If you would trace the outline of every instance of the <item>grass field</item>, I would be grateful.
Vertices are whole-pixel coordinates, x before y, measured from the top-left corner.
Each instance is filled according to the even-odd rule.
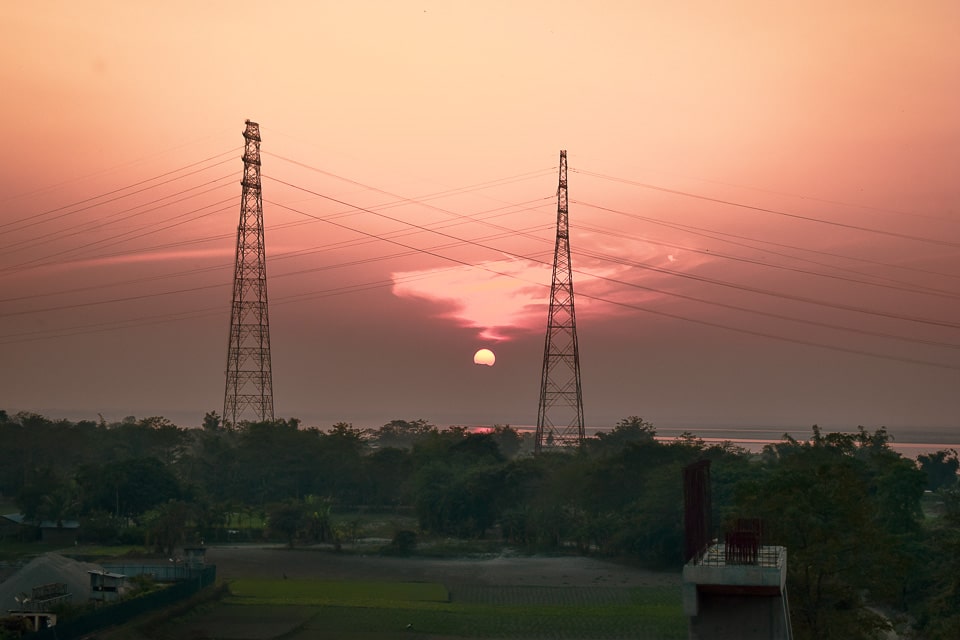
[[[329,638],[376,640],[382,638],[531,638],[554,639],[597,638],[637,638],[653,640],[682,640],[688,635],[677,589],[668,587],[561,587],[511,586],[502,588],[487,586],[446,588],[442,583],[241,579],[231,582],[231,595],[213,607],[169,623],[156,636],[164,638],[231,638],[247,640]]]
[[[120,557],[130,555],[141,557],[149,555],[149,550],[141,546],[129,545],[104,546],[98,545],[69,545],[65,546],[61,543],[56,544],[46,543],[38,541],[28,542],[4,541],[0,546],[0,561],[10,562],[17,561],[23,562],[33,557],[53,552],[76,557],[90,557],[101,558]]]

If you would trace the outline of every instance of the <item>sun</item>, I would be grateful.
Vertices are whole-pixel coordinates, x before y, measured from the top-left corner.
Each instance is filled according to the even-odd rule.
[[[496,359],[495,355],[490,349],[482,348],[475,353],[473,361],[476,365],[493,366],[495,363]]]

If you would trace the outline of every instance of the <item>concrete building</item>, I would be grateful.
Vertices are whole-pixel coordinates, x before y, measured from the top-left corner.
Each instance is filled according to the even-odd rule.
[[[689,620],[688,633],[689,640],[793,640],[786,585],[787,549],[781,546],[762,545],[763,522],[756,518],[740,518],[728,523],[722,544],[712,536],[711,516],[710,461],[703,459],[689,465],[683,469],[684,496],[685,557],[687,561],[683,569],[682,595],[684,611]]]
[[[793,640],[786,585],[787,549],[781,546],[763,546],[750,540],[745,542],[742,535],[728,535],[724,544],[714,543],[689,561],[683,568],[683,608],[689,620],[689,639],[694,640]]]

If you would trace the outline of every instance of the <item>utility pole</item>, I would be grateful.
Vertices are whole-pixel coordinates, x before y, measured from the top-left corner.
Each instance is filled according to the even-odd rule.
[[[567,182],[567,163],[566,150],[561,150],[560,156],[556,241],[545,343],[536,434],[535,450],[538,454],[545,448],[574,447],[582,445],[584,438],[584,425],[578,343],[577,339],[569,232]]]
[[[223,421],[226,426],[235,426],[242,421],[272,421],[274,416],[267,291],[260,167],[260,135],[259,124],[246,119],[241,206],[237,238],[226,374]]]

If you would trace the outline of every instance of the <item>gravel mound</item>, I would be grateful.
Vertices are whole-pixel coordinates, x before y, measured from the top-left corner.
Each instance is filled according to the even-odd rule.
[[[90,596],[90,584],[89,571],[103,571],[102,567],[96,564],[77,561],[51,552],[34,559],[0,584],[0,615],[5,614],[8,610],[20,608],[14,598],[21,594],[32,595],[32,588],[53,583],[62,583],[67,585],[66,592],[72,595],[70,602],[74,604],[84,604]]]

